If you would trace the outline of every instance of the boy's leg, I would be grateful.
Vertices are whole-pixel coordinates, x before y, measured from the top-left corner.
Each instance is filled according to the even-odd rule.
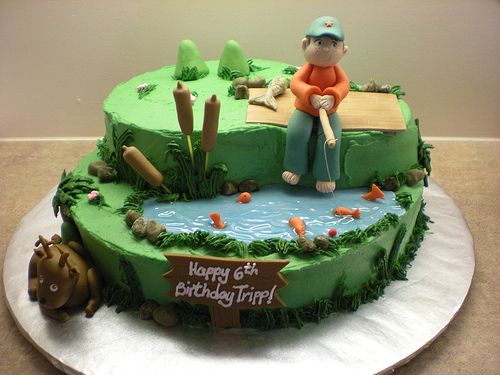
[[[330,192],[335,190],[335,182],[340,176],[340,155],[341,139],[342,135],[340,121],[337,113],[334,113],[329,116],[330,125],[333,131],[336,141],[335,148],[331,149],[325,144],[326,138],[321,126],[318,127],[318,138],[316,146],[314,163],[313,166],[313,177],[318,181],[317,186],[317,190],[324,192]]]
[[[295,110],[288,124],[286,142],[284,165],[285,170],[282,176],[285,181],[290,184],[297,184],[301,175],[307,173],[308,157],[308,146],[311,134],[314,118],[308,114],[299,110]]]

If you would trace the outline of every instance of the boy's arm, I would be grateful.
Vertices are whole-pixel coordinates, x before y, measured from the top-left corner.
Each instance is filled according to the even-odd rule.
[[[349,80],[347,76],[341,67],[335,64],[334,69],[336,74],[336,78],[337,82],[334,86],[327,88],[323,91],[322,95],[330,95],[334,97],[334,104],[332,108],[327,112],[332,113],[336,111],[338,106],[348,93],[350,86]]]
[[[304,64],[295,74],[292,78],[290,84],[290,88],[292,92],[303,104],[307,106],[311,106],[311,95],[315,94],[317,95],[321,95],[321,90],[319,87],[311,85],[307,83],[312,70],[312,64]]]

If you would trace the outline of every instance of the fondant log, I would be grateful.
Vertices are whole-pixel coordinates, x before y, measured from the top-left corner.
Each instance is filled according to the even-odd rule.
[[[156,187],[163,185],[163,176],[140,151],[135,147],[122,146],[124,160],[142,177],[151,185]]]

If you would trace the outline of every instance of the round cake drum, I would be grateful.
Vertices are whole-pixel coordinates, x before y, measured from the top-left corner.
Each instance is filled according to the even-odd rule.
[[[471,284],[475,263],[472,237],[460,212],[450,197],[431,180],[430,186],[425,192],[426,212],[431,218],[430,230],[408,272],[408,281],[394,281],[386,288],[384,296],[372,303],[361,305],[357,312],[335,314],[318,324],[306,324],[301,330],[294,328],[265,331],[226,329],[192,329],[185,327],[165,329],[150,321],[140,321],[134,313],[115,313],[114,307],[102,307],[92,319],[86,319],[83,312],[75,313],[68,322],[61,324],[42,315],[37,304],[29,300],[27,290],[27,271],[35,240],[40,233],[48,237],[59,232],[60,221],[50,217],[52,193],[45,197],[23,220],[9,246],[4,265],[4,281],[7,304],[22,334],[59,369],[72,374],[202,373],[233,374],[289,372],[296,373],[310,371],[318,364],[332,373],[376,373],[388,371],[408,361],[422,350],[445,329],[461,307]]]

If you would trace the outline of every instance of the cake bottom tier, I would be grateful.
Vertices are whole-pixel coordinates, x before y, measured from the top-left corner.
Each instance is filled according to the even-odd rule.
[[[420,183],[413,187],[404,186],[387,202],[369,202],[365,204],[384,205],[397,209],[396,213],[388,213],[371,222],[360,221],[358,227],[346,231],[331,239],[328,251],[309,253],[297,251],[287,251],[287,247],[260,255],[261,259],[286,259],[290,262],[280,273],[289,283],[277,293],[286,306],[281,308],[265,308],[241,310],[241,326],[267,329],[292,325],[300,326],[304,321],[316,321],[335,311],[354,310],[362,303],[369,302],[379,297],[388,283],[393,279],[404,279],[406,272],[406,267],[413,258],[425,231],[427,218],[423,212],[422,192],[424,186]],[[135,236],[125,222],[123,211],[125,201],[130,198],[134,191],[130,185],[121,183],[99,183],[97,179],[90,176],[107,204],[99,206],[89,203],[85,195],[81,195],[69,211],[85,247],[90,253],[107,284],[105,295],[109,302],[118,304],[120,308],[137,307],[145,300],[150,299],[162,304],[175,302],[178,316],[183,323],[194,325],[208,325],[210,321],[208,307],[174,300],[166,296],[172,287],[163,276],[172,267],[163,254],[171,253],[207,256],[254,258],[255,254],[251,253],[251,242],[239,241],[241,253],[218,251],[209,246],[195,246],[175,245],[165,248],[153,245],[146,240]],[[87,164],[97,159],[97,155],[93,153],[84,158],[72,173],[87,176]],[[72,223],[66,222],[63,226],[63,234],[71,232]],[[401,196],[406,199],[405,209],[398,206]],[[338,191],[335,198],[342,202],[344,191]],[[324,207],[330,215],[334,207]],[[297,207],[290,207],[291,213]],[[188,204],[196,205],[196,201]]]

